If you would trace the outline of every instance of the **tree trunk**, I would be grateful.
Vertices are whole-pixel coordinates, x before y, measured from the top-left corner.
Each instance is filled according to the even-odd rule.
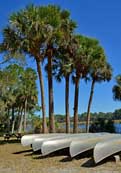
[[[26,114],[27,110],[26,112],[27,108],[27,99],[25,99],[24,106],[24,127],[23,125],[24,132],[26,132],[27,120],[27,115]]]
[[[15,122],[14,111],[14,107],[12,105],[12,122],[11,129],[12,135],[14,132],[14,128]]]
[[[10,113],[10,109],[8,107],[7,111],[8,119],[6,132],[9,133],[11,130],[11,124]]]
[[[75,92],[74,105],[74,120],[73,129],[73,133],[78,133],[78,104],[79,90],[79,83],[80,79],[78,78],[76,78],[75,87]]]
[[[51,48],[48,52],[48,88],[49,94],[48,92],[49,96],[49,129],[50,133],[54,133],[55,131],[55,127],[54,112],[54,105],[53,90],[53,86],[52,71],[52,51]]]
[[[19,126],[18,133],[22,133],[23,121],[23,108],[21,108],[21,117]]]
[[[94,92],[95,79],[94,81],[93,79],[91,86],[90,96],[89,99],[87,113],[86,126],[86,132],[88,133],[89,132],[90,118],[90,110],[93,96]]]
[[[19,131],[19,124],[21,123],[19,123],[21,119],[20,110],[21,112],[21,106],[19,106],[18,109],[18,114],[17,127]]]
[[[15,123],[16,119],[15,117],[12,124],[12,134],[14,134],[15,127]]]
[[[69,108],[69,76],[68,74],[65,78],[66,85],[65,88],[65,103],[66,117],[66,133],[70,133],[70,121]]]
[[[45,106],[44,90],[44,84],[43,79],[41,66],[40,62],[36,60],[37,68],[37,70],[39,78],[40,85],[41,97],[42,111],[42,131],[43,133],[47,133],[48,132],[47,127],[46,119]]]

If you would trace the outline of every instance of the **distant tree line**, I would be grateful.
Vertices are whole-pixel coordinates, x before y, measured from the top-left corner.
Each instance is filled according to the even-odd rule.
[[[95,121],[99,119],[110,120],[121,120],[121,109],[117,109],[113,112],[106,112],[108,113],[101,112],[95,113],[97,112],[93,113],[89,113],[91,114],[91,121]],[[60,123],[64,123],[65,121],[65,115],[58,114],[56,115],[55,116],[56,121]],[[87,113],[85,113],[87,112],[83,113],[80,115],[81,114],[78,115],[79,119],[79,122],[86,122]],[[73,122],[73,118],[71,115],[71,122]]]

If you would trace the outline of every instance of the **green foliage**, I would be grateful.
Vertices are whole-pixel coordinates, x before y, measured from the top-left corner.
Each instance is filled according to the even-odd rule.
[[[55,115],[55,119],[58,123],[65,122],[65,115],[57,114]]]
[[[55,120],[55,128],[58,128],[59,126],[58,122]],[[49,119],[50,118],[47,118],[47,126],[48,128],[50,124]]]
[[[116,78],[116,85],[114,85],[112,90],[113,94],[113,96],[114,100],[121,101],[121,75],[117,75]]]
[[[121,118],[121,109],[116,109],[113,114],[113,119],[118,120],[120,120]]]
[[[33,109],[36,105],[38,100],[37,97],[38,93],[37,90],[36,81],[37,77],[36,73],[33,69],[29,68],[24,69],[24,68],[16,64],[13,64],[6,67],[0,71],[0,108],[1,106],[0,113],[0,124],[5,125],[7,121],[8,127],[10,124],[10,120],[13,115],[12,110],[14,107],[14,115],[16,118],[16,123],[20,121],[20,120],[18,117],[19,112],[18,114],[20,108],[24,109],[24,103],[26,99],[27,101],[27,110],[28,112]],[[14,126],[17,128],[18,128],[16,125]]]
[[[101,112],[95,113],[97,112],[93,113],[89,113],[91,114],[91,121],[95,121],[99,118],[105,119],[108,120],[110,119],[115,120],[118,118],[119,119],[121,119],[121,112],[119,108],[119,112],[117,116],[114,110],[114,112],[106,112],[108,113]],[[79,121],[86,121],[86,119],[87,113],[85,113],[87,112],[83,113],[80,115],[79,116]]]
[[[35,115],[34,114],[31,118],[32,125],[34,129],[34,131],[38,133],[42,131],[42,120],[39,116]],[[58,128],[59,126],[57,119],[55,122],[55,127]],[[47,118],[47,127],[49,127],[49,118]]]
[[[42,126],[42,119],[41,121],[40,117],[34,116],[32,119],[33,129],[34,127],[34,132],[37,133],[37,132],[40,133]]]
[[[57,44],[58,40],[61,36],[63,33],[61,29],[61,28],[65,22],[63,22],[69,19],[69,17],[70,13],[66,10],[62,10],[57,6],[53,5],[43,6],[36,6],[32,4],[17,12],[12,14],[9,19],[9,24],[3,31],[3,42],[0,46],[1,48],[1,52],[4,52],[7,56],[12,57],[16,57],[18,54],[18,57],[24,56],[26,54],[36,57],[40,54],[42,54],[42,56],[45,56],[46,48],[47,43]],[[70,27],[74,29],[75,25],[74,22],[70,19]]]
[[[102,118],[99,118],[91,124],[90,128],[90,132],[106,132],[115,133],[115,129],[113,121],[111,119],[107,120],[106,120]]]
[[[121,120],[121,109],[117,109],[113,112],[109,112],[105,113],[104,112],[100,112],[96,113],[98,112],[92,113],[91,114],[91,119],[92,123],[93,121],[97,121],[98,118],[102,119],[100,118],[107,120],[111,120],[109,119],[114,120]],[[56,121],[60,123],[66,122],[65,121],[65,115],[57,114],[55,116]],[[78,115],[79,118],[78,118],[80,122],[86,121],[86,119],[87,113],[85,112],[83,113]],[[73,117],[71,115],[71,121],[73,121]]]

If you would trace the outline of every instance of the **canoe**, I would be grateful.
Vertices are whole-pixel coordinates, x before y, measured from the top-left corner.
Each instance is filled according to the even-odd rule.
[[[112,137],[113,136],[115,135],[111,134],[96,134],[98,135],[91,136],[88,138],[81,140],[83,139],[79,139],[71,142],[69,150],[70,152],[70,156],[73,157],[74,157],[86,151],[93,149],[97,143],[108,138],[108,139]]]
[[[46,134],[34,134],[24,135],[21,139],[21,144],[24,146],[30,146],[33,142],[35,138],[47,138],[51,136],[57,136],[64,135],[64,133],[53,133],[49,134],[50,133]]]
[[[94,154],[94,159],[95,163],[98,163],[104,159],[112,155],[121,151],[121,135],[119,134],[115,134],[112,138],[104,140],[101,142],[97,143],[94,149],[94,151],[93,156]]]
[[[92,133],[84,133],[82,134],[73,134],[72,136],[59,139],[49,140],[46,141],[41,144],[41,152],[43,156],[44,154],[44,156],[49,154],[55,151],[61,150],[62,149],[67,148],[69,147],[71,142],[78,139],[82,139],[89,138],[91,136],[96,135]]]
[[[71,136],[74,136],[74,133],[73,135],[71,134],[64,134],[62,135],[63,134],[56,136],[50,136],[46,138],[40,137],[42,138],[38,137],[40,138],[35,138],[32,143],[32,147],[33,151],[36,151],[41,150],[41,149],[43,142],[52,140],[63,139],[67,138]]]

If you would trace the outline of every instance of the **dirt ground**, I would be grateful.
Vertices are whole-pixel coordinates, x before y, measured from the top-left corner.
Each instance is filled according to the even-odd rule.
[[[77,158],[72,159],[68,156],[68,152],[66,151],[57,152],[50,155],[46,157],[42,157],[39,153],[33,153],[31,148],[29,147],[25,147],[21,146],[20,142],[18,142],[14,140],[8,142],[4,142],[2,138],[0,138],[0,173],[121,173],[121,163],[119,162],[117,163],[111,158],[103,162],[96,166],[93,161],[93,160],[90,156],[82,155]]]

